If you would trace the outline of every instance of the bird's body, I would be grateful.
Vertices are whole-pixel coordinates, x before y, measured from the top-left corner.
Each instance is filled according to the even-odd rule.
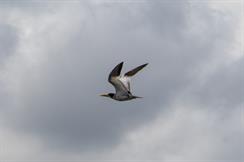
[[[134,99],[138,98],[142,98],[137,96],[132,95],[130,88],[130,78],[147,65],[148,64],[144,64],[128,72],[123,75],[120,75],[122,69],[123,63],[122,61],[121,63],[116,66],[111,72],[109,75],[108,80],[115,88],[116,94],[112,93],[100,95],[102,96],[111,98],[118,101],[125,101]]]

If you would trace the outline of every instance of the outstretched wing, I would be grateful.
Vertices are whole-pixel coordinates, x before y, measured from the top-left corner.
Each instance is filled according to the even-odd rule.
[[[130,79],[131,81],[130,77],[124,76],[120,77],[119,79],[124,85],[128,91],[131,91],[130,86]]]
[[[147,63],[145,64],[144,64],[135,68],[132,70],[124,74],[126,75],[124,76],[131,77],[136,74],[136,73],[142,69],[149,64]]]
[[[109,82],[113,84],[112,82],[112,78],[115,77],[121,76],[120,75],[123,65],[123,62],[119,63],[110,73],[108,79]]]
[[[108,80],[114,87],[116,91],[116,94],[121,95],[127,95],[129,93],[126,87],[123,83],[123,82],[120,81],[120,74],[123,66],[123,62],[122,62],[116,66],[111,72],[109,75]]]
[[[125,75],[120,77],[119,79],[124,85],[129,92],[131,91],[130,84],[131,79],[130,78],[135,75],[135,74],[149,64],[147,63],[145,64],[144,64],[135,68],[132,70],[126,73],[125,74]]]

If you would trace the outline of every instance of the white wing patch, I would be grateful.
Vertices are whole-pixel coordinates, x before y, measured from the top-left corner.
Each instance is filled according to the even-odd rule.
[[[116,95],[121,96],[126,96],[128,95],[128,91],[126,87],[122,81],[121,82],[120,77],[111,77],[110,82],[114,87],[116,91]]]
[[[131,81],[130,77],[125,76],[121,76],[119,79],[124,85],[127,89],[129,92],[130,90],[130,81]]]

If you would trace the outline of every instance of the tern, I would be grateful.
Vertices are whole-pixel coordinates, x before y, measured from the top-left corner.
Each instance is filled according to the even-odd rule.
[[[129,71],[123,75],[120,75],[123,66],[123,62],[120,62],[110,73],[108,79],[109,82],[114,86],[116,93],[109,93],[100,95],[100,96],[107,97],[111,98],[118,101],[125,101],[134,99],[139,98],[143,98],[141,97],[140,97],[132,95],[130,88],[130,83],[131,77],[135,75],[135,74],[149,64],[147,63],[137,67],[130,71]]]

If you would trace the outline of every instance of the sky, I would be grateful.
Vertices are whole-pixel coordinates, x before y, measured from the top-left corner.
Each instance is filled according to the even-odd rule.
[[[243,29],[244,3],[240,0],[216,0],[212,1],[202,0],[190,1],[186,0],[162,1],[136,0],[117,1],[113,0],[82,0],[62,1],[48,0],[42,1],[26,0],[21,2],[1,0],[0,5],[0,161],[47,161],[51,160],[60,161],[109,161],[160,161],[164,162],[201,161],[214,161],[239,162],[244,161],[244,122],[243,118],[244,70]],[[131,84],[132,93],[144,98],[125,102],[119,102],[98,96],[102,93],[114,92],[114,88],[107,81],[109,73],[120,61],[124,61],[123,73],[146,62],[150,64],[134,77]]]

